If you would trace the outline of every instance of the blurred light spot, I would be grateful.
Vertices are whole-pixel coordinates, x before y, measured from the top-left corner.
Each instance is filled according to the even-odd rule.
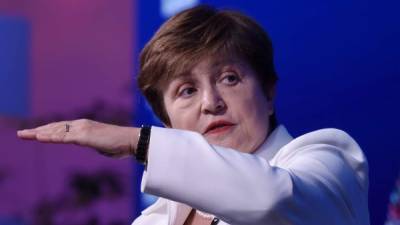
[[[160,13],[163,18],[168,18],[174,15],[179,12],[184,10],[195,6],[199,4],[199,0],[161,0],[160,3]]]

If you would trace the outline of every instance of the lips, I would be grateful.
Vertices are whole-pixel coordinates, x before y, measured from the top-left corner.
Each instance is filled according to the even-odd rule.
[[[233,123],[227,121],[221,120],[213,122],[212,123],[208,125],[204,133],[203,133],[204,135],[215,134],[225,132],[231,129],[234,125]]]

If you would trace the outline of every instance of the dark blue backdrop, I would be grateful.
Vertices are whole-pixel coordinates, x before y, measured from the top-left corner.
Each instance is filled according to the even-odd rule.
[[[280,77],[276,102],[278,117],[281,123],[285,124],[294,136],[316,129],[327,127],[337,127],[350,133],[359,143],[366,153],[370,166],[370,189],[369,202],[371,217],[371,224],[383,224],[386,217],[389,194],[400,171],[399,134],[399,122],[400,52],[400,18],[399,14],[400,2],[394,1],[362,0],[352,1],[339,0],[335,1],[245,1],[221,0],[217,2],[204,0],[200,2],[224,8],[236,9],[250,15],[263,25],[272,38],[275,50],[277,71]],[[164,20],[160,14],[160,2],[156,0],[139,1],[138,14],[139,50],[143,47]],[[137,112],[136,123],[155,122],[143,108],[144,101],[140,101],[140,111]]]
[[[28,115],[29,107],[29,100],[28,95],[29,91],[28,70],[29,46],[28,42],[30,34],[29,26],[25,19],[21,17],[0,15],[0,94],[0,113],[3,115],[21,117]]]

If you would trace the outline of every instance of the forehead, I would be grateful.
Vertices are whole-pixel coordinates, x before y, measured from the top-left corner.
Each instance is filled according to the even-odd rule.
[[[186,70],[181,71],[173,76],[172,77],[171,82],[178,79],[184,79],[184,78],[192,76],[196,74],[207,73],[219,72],[224,69],[227,68],[236,68],[238,69],[244,66],[246,63],[242,60],[237,57],[221,56],[220,57],[216,56],[212,56],[207,57],[204,57],[196,62],[194,63],[193,63],[191,67],[186,68]]]

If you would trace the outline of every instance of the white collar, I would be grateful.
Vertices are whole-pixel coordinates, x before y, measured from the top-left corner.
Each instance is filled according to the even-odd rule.
[[[289,143],[289,142],[293,140],[293,137],[289,134],[287,130],[283,125],[279,125],[278,127],[274,129],[264,142],[254,153],[255,155],[259,156],[268,160],[268,161],[272,159],[277,152],[285,145]]]

